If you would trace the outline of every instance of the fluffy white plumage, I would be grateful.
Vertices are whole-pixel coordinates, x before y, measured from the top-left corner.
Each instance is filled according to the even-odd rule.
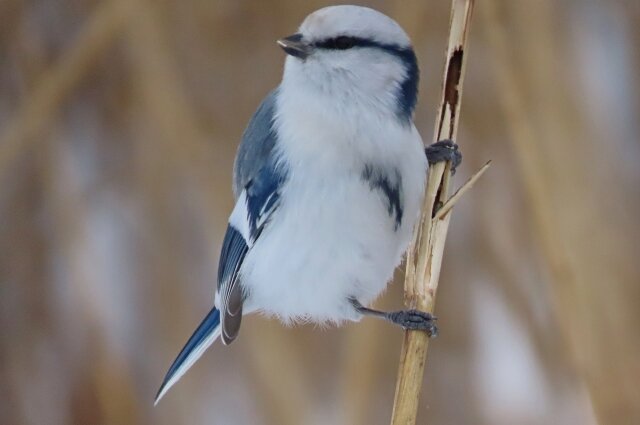
[[[352,297],[367,305],[383,291],[409,242],[419,207],[424,181],[425,162],[417,133],[412,129],[389,127],[383,130],[374,122],[363,121],[361,126],[354,126],[352,134],[324,140],[328,132],[318,132],[313,143],[325,142],[330,145],[321,156],[315,156],[313,147],[283,154],[292,163],[291,174],[295,177],[284,188],[278,212],[247,255],[241,273],[242,282],[250,296],[245,305],[246,311],[260,310],[277,316],[284,321],[300,320],[316,322],[358,320],[360,316],[348,301]],[[396,230],[379,192],[371,190],[361,176],[362,163],[355,150],[349,149],[349,137],[365,137],[374,146],[383,142],[396,143],[386,149],[380,147],[385,156],[383,163],[401,168],[404,200],[404,218],[401,227]],[[304,124],[283,120],[278,124],[291,132],[304,131]]]
[[[339,322],[361,318],[347,299],[354,297],[364,304],[371,302],[385,289],[409,242],[422,200],[427,163],[421,139],[413,123],[405,124],[396,117],[398,84],[407,76],[403,64],[387,53],[373,49],[361,49],[353,52],[316,52],[304,61],[288,56],[277,102],[275,124],[279,139],[278,153],[289,166],[291,177],[283,188],[279,209],[248,254],[241,270],[241,281],[249,295],[244,311],[258,310],[275,315],[284,321]],[[410,47],[408,37],[393,20],[371,9],[352,6],[337,6],[322,9],[310,15],[299,28],[303,36],[312,40],[347,34],[367,38],[402,47]],[[379,191],[372,191],[368,182],[362,179],[362,170],[367,163],[388,170],[398,170],[402,180],[403,216],[402,225],[396,230]]]

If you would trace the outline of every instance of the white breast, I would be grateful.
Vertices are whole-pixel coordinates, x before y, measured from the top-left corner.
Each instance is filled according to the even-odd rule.
[[[284,159],[289,165],[289,177],[280,199],[280,206],[266,229],[247,255],[241,272],[242,283],[249,294],[244,307],[246,312],[258,310],[277,316],[284,321],[340,322],[359,318],[347,300],[353,296],[364,304],[369,303],[384,290],[408,245],[421,203],[427,166],[421,140],[415,128],[401,125],[394,117],[371,114],[344,114],[350,108],[322,108],[323,101],[311,102],[299,96],[295,98],[280,96],[279,113],[276,121]],[[403,222],[396,230],[394,217],[389,215],[385,199],[379,190],[371,190],[370,184],[361,178],[365,163],[398,170],[402,178]],[[288,121],[282,117],[296,117]]]

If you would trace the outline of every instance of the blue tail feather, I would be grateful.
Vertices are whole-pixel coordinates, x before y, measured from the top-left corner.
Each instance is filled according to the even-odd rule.
[[[214,341],[220,335],[220,312],[214,307],[207,315],[197,328],[184,347],[180,352],[169,369],[156,395],[154,403],[155,405],[162,397],[195,362]]]

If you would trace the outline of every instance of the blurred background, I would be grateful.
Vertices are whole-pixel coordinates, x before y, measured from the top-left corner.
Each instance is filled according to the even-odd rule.
[[[373,319],[339,329],[289,328],[260,317],[246,318],[239,340],[228,348],[217,343],[154,409],[152,399],[170,363],[212,303],[219,249],[233,201],[230,187],[233,156],[245,125],[264,95],[279,83],[284,56],[274,40],[293,32],[308,12],[330,4],[324,1],[146,0],[0,0],[0,424],[388,424],[403,332]],[[418,424],[640,424],[640,71],[640,3],[636,0],[479,0],[473,17],[459,137],[465,159],[454,180],[458,186],[490,158],[494,166],[457,206],[449,233],[437,305],[441,336],[430,345]],[[448,30],[450,2],[441,0],[359,2],[393,16],[412,36],[422,69],[416,122],[426,141],[431,142]],[[394,310],[401,307],[403,270],[399,268],[395,282],[376,306]]]

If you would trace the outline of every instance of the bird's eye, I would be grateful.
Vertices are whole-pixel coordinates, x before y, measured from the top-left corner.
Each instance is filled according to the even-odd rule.
[[[355,38],[346,36],[341,36],[334,39],[334,43],[335,47],[333,48],[340,50],[345,50],[353,47],[354,46],[356,41]]]
[[[325,40],[317,44],[317,46],[322,48],[336,50],[346,50],[351,48],[355,46],[357,42],[357,38],[353,37],[345,36],[338,36],[340,37],[330,38]]]

